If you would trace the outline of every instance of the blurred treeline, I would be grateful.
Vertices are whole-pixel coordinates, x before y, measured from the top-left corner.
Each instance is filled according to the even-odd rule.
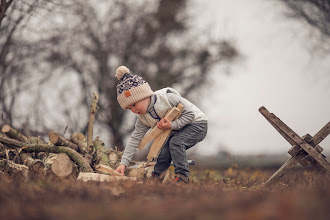
[[[210,71],[215,64],[230,63],[239,57],[239,52],[230,39],[210,39],[199,30],[193,30],[189,13],[189,1],[183,0],[172,1],[168,0],[118,1],[62,0],[34,1],[24,0],[20,1],[7,1],[6,17],[1,16],[0,57],[0,109],[2,116],[2,123],[7,123],[31,135],[43,135],[51,130],[62,131],[68,125],[68,133],[76,131],[86,132],[91,98],[94,91],[100,94],[99,104],[100,110],[96,118],[99,127],[108,133],[113,146],[123,149],[123,137],[133,129],[133,123],[127,124],[129,115],[121,109],[117,102],[116,87],[118,81],[114,76],[116,68],[121,65],[127,65],[133,74],[137,74],[146,79],[154,90],[169,86],[176,86],[184,96],[200,88],[207,82]]]
[[[164,87],[172,86],[179,90],[183,96],[188,96],[197,92],[210,81],[210,71],[217,65],[232,65],[240,56],[240,52],[234,43],[234,39],[222,38],[214,39],[207,33],[213,27],[206,27],[202,30],[196,29],[194,23],[196,19],[192,12],[192,1],[182,0],[143,0],[139,1],[103,0],[96,1],[86,0],[3,0],[0,4],[0,102],[1,124],[9,124],[27,134],[43,136],[50,130],[61,131],[67,126],[69,134],[75,131],[86,133],[90,102],[94,91],[100,94],[99,104],[100,109],[96,119],[97,127],[108,134],[112,147],[116,146],[122,149],[124,137],[132,130],[134,124],[130,114],[121,110],[116,99],[116,88],[117,80],[114,76],[115,69],[120,65],[127,65],[134,74],[140,75],[146,79],[154,90]],[[323,38],[329,39],[330,25],[329,0],[305,0],[303,1],[275,1],[286,6],[290,11],[289,16],[299,19],[317,29]]]

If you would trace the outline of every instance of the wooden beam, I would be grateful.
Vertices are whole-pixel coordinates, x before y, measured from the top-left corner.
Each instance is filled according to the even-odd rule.
[[[259,112],[263,115],[272,126],[285,138],[292,146],[296,145],[296,144],[292,139],[291,137],[286,134],[286,133],[281,130],[277,124],[273,122],[272,118],[276,117],[277,118],[274,114],[271,113],[263,106],[259,108]]]
[[[126,180],[131,181],[135,181],[138,179],[135,177],[117,176],[112,176],[105,174],[101,174],[85,172],[80,172],[77,178],[77,180],[81,180],[85,182],[90,181],[97,181],[101,182],[106,181],[117,181]]]
[[[141,141],[138,147],[138,149],[141,149],[152,140],[160,134],[163,130],[159,129],[156,125],[149,133],[147,133]],[[176,107],[174,107],[166,114],[165,118],[166,118],[171,121],[180,113],[180,109]],[[183,105],[181,104],[179,103],[179,105]]]
[[[309,144],[305,141],[284,123],[278,118],[273,114],[270,114],[268,110],[264,107],[262,107],[258,110],[265,116],[266,115],[267,120],[271,121],[271,124],[275,126],[280,133],[291,143],[289,144],[294,144],[298,145],[311,156],[330,174],[330,165],[326,159],[318,152],[314,149],[314,147]],[[317,140],[321,140],[321,138],[325,134],[319,136]],[[320,143],[316,141],[315,144],[316,144]],[[327,132],[327,125],[325,129]]]
[[[292,168],[307,154],[305,152],[301,151],[293,157],[292,157],[281,166],[270,178],[266,181],[264,185],[268,187],[269,186],[273,185],[276,182]]]
[[[170,128],[169,130],[166,130],[156,137],[150,149],[147,157],[148,161],[152,161],[152,160],[157,158],[164,144],[167,140],[169,137],[171,133],[171,132]]]
[[[312,142],[316,145],[317,145],[330,134],[330,120],[318,133],[314,136]]]
[[[163,130],[155,139],[150,149],[147,157],[148,161],[151,161],[157,158],[158,158],[159,155],[161,150],[165,143],[168,139],[170,135],[172,130],[168,129],[169,130]],[[179,110],[179,112],[175,115],[174,120],[178,119],[182,112],[184,107],[180,102],[177,106],[177,107]]]
[[[114,170],[109,166],[103,165],[104,164],[100,164],[96,165],[95,169],[102,172],[110,174],[113,176],[123,176],[122,174]]]

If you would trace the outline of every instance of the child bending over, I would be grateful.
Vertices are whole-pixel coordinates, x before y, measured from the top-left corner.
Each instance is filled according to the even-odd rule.
[[[206,135],[208,126],[207,119],[204,113],[192,103],[180,96],[178,92],[171,88],[166,88],[153,92],[148,84],[142,77],[131,74],[129,69],[124,66],[119,66],[116,71],[116,76],[119,81],[117,88],[117,99],[121,107],[125,110],[130,109],[133,113],[137,114],[137,120],[135,124],[135,128],[125,148],[120,164],[116,170],[124,175],[125,170],[135,153],[137,147],[148,130],[156,126],[162,130],[171,129],[171,135],[164,145],[160,153],[153,171],[152,176],[158,178],[162,173],[168,169],[172,160],[175,168],[175,182],[180,182],[189,183],[189,177],[188,163],[186,155],[186,150],[192,147],[196,144],[204,139]],[[180,103],[184,106],[182,113],[178,119],[172,122],[164,118],[166,113],[172,108]]]

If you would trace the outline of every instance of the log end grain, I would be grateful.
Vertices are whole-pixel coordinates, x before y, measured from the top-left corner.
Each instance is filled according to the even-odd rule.
[[[11,129],[12,128],[8,125],[4,125],[1,130],[2,133],[8,133]]]
[[[67,154],[63,153],[60,153],[56,158],[54,162],[51,166],[51,168],[55,175],[61,177],[66,177],[70,175],[73,171],[73,164],[70,158]]]
[[[54,144],[56,144],[57,143],[59,139],[59,135],[55,132],[49,132],[48,137],[49,135],[49,141]]]
[[[110,152],[108,156],[109,160],[111,165],[115,165],[116,164],[118,160],[118,156],[116,152]]]

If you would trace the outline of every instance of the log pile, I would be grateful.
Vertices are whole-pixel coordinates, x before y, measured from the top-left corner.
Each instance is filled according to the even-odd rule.
[[[9,174],[20,173],[24,176],[29,172],[40,174],[47,174],[51,173],[59,177],[66,177],[72,175],[76,175],[80,172],[110,173],[103,170],[97,170],[100,166],[105,167],[109,170],[113,170],[119,165],[122,153],[116,149],[106,150],[103,142],[97,138],[91,142],[90,148],[87,147],[87,138],[81,133],[73,133],[69,139],[65,139],[55,132],[49,132],[49,143],[47,143],[39,137],[27,137],[15,129],[8,125],[4,125],[1,130],[0,135],[0,170]]]
[[[67,139],[53,131],[48,133],[49,141],[48,143],[43,140],[39,137],[28,137],[9,125],[2,126],[0,134],[0,172],[6,173],[10,175],[17,174],[26,178],[31,173],[35,173],[39,175],[46,175],[51,174],[60,177],[66,177],[73,176],[85,181],[90,180],[103,181],[107,181],[122,179],[136,180],[137,178],[131,175],[125,177],[115,171],[116,167],[119,165],[122,153],[116,149],[106,150],[103,142],[97,136],[93,141],[93,122],[98,108],[97,104],[98,96],[95,92],[91,106],[87,137],[83,134],[79,132],[74,133]]]

